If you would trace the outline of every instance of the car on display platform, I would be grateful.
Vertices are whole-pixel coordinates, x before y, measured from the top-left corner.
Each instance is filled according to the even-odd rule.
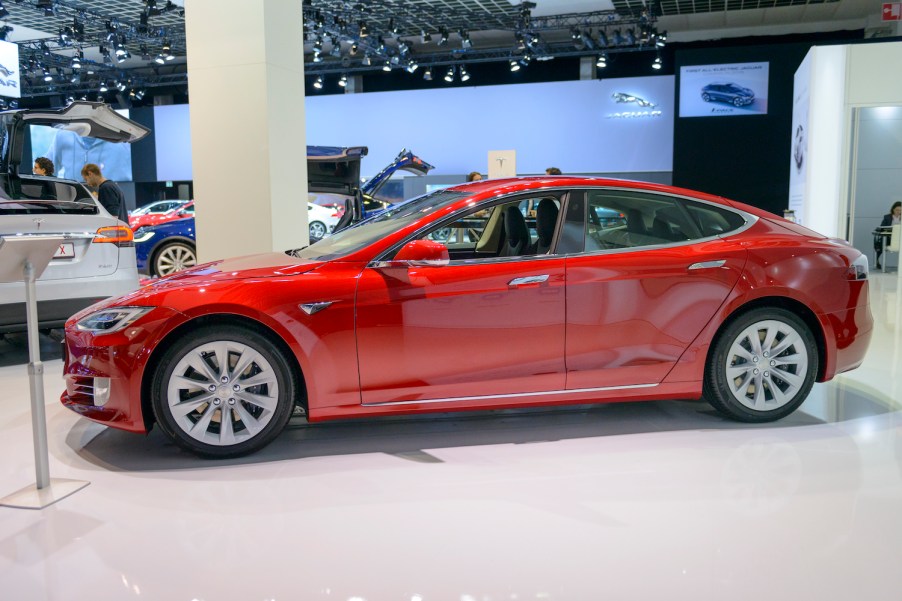
[[[189,201],[178,205],[166,211],[157,213],[149,212],[144,214],[136,215],[134,213],[129,215],[129,225],[133,230],[137,230],[142,227],[156,225],[176,220],[194,217],[195,208],[194,201]]]
[[[827,238],[762,210],[714,196],[658,184],[563,176],[488,180],[453,186],[415,198],[304,248],[212,262],[160,279],[137,291],[84,310],[66,323],[62,404],[88,419],[139,434],[157,426],[181,448],[206,457],[232,457],[256,451],[274,439],[298,408],[311,423],[341,418],[639,400],[705,399],[726,417],[745,422],[768,422],[787,416],[802,404],[814,384],[860,365],[872,335],[867,258],[844,241]],[[524,200],[536,205],[536,232],[530,232],[520,207]],[[468,231],[453,242],[437,242],[432,234],[444,228]]]
[[[405,149],[386,167],[358,188],[361,160],[368,152],[367,147],[334,147],[308,146],[308,188],[319,204],[308,202],[308,226],[311,243],[326,235],[384,211],[391,204],[378,196],[391,179],[392,175],[402,171],[424,176],[434,167]],[[163,225],[135,227],[135,240],[138,270],[153,276],[165,276],[195,265],[197,260],[194,218],[178,218]]]
[[[64,179],[19,174],[25,138],[31,125],[44,125],[72,131],[79,135],[114,142],[131,142],[143,138],[150,130],[114,112],[106,103],[75,102],[60,110],[23,109],[0,113],[0,236],[26,236],[55,235],[64,237],[52,260],[36,283],[39,327],[45,329],[61,327],[71,315],[98,301],[136,289],[139,284],[131,229],[106,211],[82,183]],[[0,283],[0,334],[26,330],[25,282]]]
[[[749,105],[753,103],[755,98],[754,91],[750,89],[734,83],[726,82],[719,82],[709,84],[703,87],[701,91],[701,97],[706,102],[710,102],[715,101],[728,103],[738,107]]]

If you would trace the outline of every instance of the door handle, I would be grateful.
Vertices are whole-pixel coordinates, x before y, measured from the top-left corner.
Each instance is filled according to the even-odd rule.
[[[530,276],[514,278],[507,283],[511,287],[515,287],[525,285],[542,283],[547,281],[549,277],[548,273],[543,275]]]
[[[693,270],[708,269],[722,267],[726,262],[726,260],[713,260],[711,261],[698,262],[689,266],[687,270]]]

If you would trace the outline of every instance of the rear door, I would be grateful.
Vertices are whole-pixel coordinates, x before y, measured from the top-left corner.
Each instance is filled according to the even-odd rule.
[[[596,189],[583,192],[581,207],[575,194],[569,206],[563,241],[568,247],[566,265],[567,288],[566,319],[567,389],[578,389],[660,383],[724,301],[744,269],[747,252],[740,244],[718,237],[746,226],[746,217],[718,206],[665,195],[630,190]],[[624,220],[601,220],[598,215],[623,214]]]

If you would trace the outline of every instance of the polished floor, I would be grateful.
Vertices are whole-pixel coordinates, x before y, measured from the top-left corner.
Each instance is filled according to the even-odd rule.
[[[815,389],[800,411],[779,423],[751,427],[722,420],[704,403],[658,402],[307,425],[301,419],[261,454],[235,461],[202,461],[177,450],[157,431],[145,437],[105,429],[62,408],[57,399],[62,386],[58,344],[44,339],[51,476],[91,481],[88,487],[41,511],[0,507],[0,600],[334,600],[341,601],[662,600],[902,600],[902,277],[873,273],[870,292],[877,328],[865,365]],[[35,482],[24,339],[0,340],[0,497]]]

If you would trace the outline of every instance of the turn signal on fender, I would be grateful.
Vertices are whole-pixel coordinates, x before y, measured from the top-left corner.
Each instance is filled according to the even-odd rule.
[[[112,243],[119,247],[129,247],[134,245],[133,232],[128,226],[109,226],[99,228],[96,232],[93,243]]]

